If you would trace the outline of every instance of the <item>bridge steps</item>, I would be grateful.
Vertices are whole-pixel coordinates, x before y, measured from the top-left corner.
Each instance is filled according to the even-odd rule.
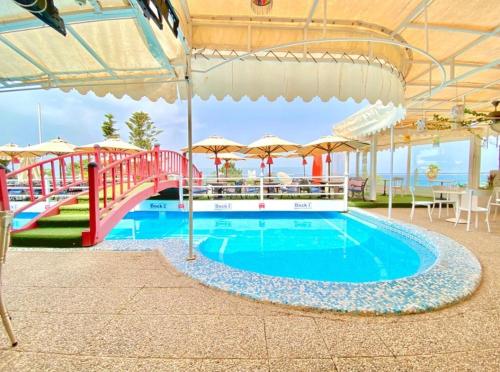
[[[83,198],[79,198],[76,204],[61,206],[59,214],[53,216],[40,218],[37,223],[37,227],[29,230],[17,232],[12,234],[12,245],[22,247],[56,247],[61,248],[82,247],[81,233],[89,226],[89,210],[88,199]]]

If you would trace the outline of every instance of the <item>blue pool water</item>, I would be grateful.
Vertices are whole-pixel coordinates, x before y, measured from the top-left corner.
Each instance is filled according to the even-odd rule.
[[[369,282],[395,279],[410,276],[425,270],[436,260],[434,254],[422,245],[348,214],[325,212],[203,212],[195,213],[194,228],[194,239],[199,243],[198,250],[208,258],[222,263],[234,268],[275,276],[314,280],[344,282]],[[132,239],[187,238],[187,214],[182,212],[130,212],[111,232],[107,239]]]

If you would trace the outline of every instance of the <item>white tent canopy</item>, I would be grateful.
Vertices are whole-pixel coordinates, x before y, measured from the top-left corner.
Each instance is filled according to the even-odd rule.
[[[405,117],[406,113],[405,108],[391,104],[384,106],[380,101],[375,104],[367,107],[355,113],[334,126],[332,131],[336,134],[348,138],[362,138],[385,130],[395,125]]]

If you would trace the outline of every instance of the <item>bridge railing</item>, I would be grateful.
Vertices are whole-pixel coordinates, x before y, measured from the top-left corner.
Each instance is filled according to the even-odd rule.
[[[56,195],[63,196],[69,196],[73,192],[77,192],[86,189],[87,185],[87,178],[86,165],[92,161],[105,164],[116,159],[127,155],[123,152],[111,151],[101,151],[97,146],[94,151],[88,152],[77,152],[63,155],[43,160],[21,168],[7,174],[3,171],[0,171],[0,205],[3,210],[10,210],[10,200],[21,200],[27,202],[12,212],[16,215],[30,208],[38,203],[43,202]]]
[[[90,163],[88,167],[89,223],[89,230],[85,232],[82,237],[84,246],[91,246],[102,240],[113,225],[117,222],[110,211],[123,202],[126,210],[132,209],[138,201],[132,195],[142,195],[140,191],[145,191],[149,194],[150,188],[155,193],[169,186],[176,187],[182,179],[182,173],[186,171],[187,159],[176,151],[160,150],[159,146],[155,146],[154,149],[130,155],[110,163],[102,168],[97,163]],[[203,175],[194,167],[194,174],[199,177]]]

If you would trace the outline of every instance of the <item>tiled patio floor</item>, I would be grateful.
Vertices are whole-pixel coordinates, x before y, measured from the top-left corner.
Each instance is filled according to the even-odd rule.
[[[418,210],[415,222],[456,239],[474,252],[484,266],[483,283],[472,298],[449,308],[427,314],[400,316],[366,317],[298,310],[281,306],[258,303],[205,287],[177,273],[155,252],[140,252],[136,253],[95,251],[55,252],[10,252],[5,273],[5,298],[12,315],[19,346],[13,350],[8,347],[7,338],[0,332],[0,369],[7,371],[131,370],[148,371],[356,371],[364,370],[498,371],[500,364],[500,221],[495,223],[491,234],[486,233],[483,225],[478,232],[465,233],[465,226],[454,227],[443,218],[430,225],[423,210]],[[394,216],[407,222],[409,211],[399,209],[394,211]],[[373,210],[382,214],[386,210]]]

